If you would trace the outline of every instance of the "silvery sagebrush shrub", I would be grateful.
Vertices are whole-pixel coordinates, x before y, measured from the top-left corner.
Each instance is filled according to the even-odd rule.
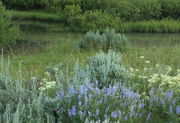
[[[94,82],[98,81],[100,89],[101,88],[103,88],[105,86],[114,85],[112,84],[119,83],[125,83],[130,77],[130,73],[122,63],[122,58],[119,54],[112,50],[109,50],[107,54],[102,51],[93,56],[88,57],[85,65],[81,66],[77,63],[75,64],[74,69],[72,73],[68,72],[69,71],[68,68],[67,68],[62,65],[57,65],[53,67],[47,67],[46,72],[47,70],[46,75],[47,73],[49,77],[46,76],[44,80],[43,78],[43,81],[45,80],[49,82],[53,82],[52,81],[56,82],[56,88],[62,86],[61,88],[65,88],[70,84],[72,84],[77,87],[87,81]],[[44,87],[40,89],[45,89]],[[45,84],[46,82],[42,82]]]
[[[107,86],[107,87],[116,83],[125,83],[130,77],[130,73],[122,64],[122,60],[121,56],[114,51],[110,50],[108,51],[110,52],[106,53],[102,52],[102,51],[98,53],[94,56],[89,57],[85,66],[81,68],[82,67],[77,66],[75,69],[74,79],[78,80],[78,82],[84,82],[88,80],[91,82],[95,82],[98,81],[98,85],[101,89],[102,88],[105,86]],[[78,83],[74,84],[77,85],[78,85]]]
[[[101,32],[97,30],[96,32],[91,31],[87,32],[82,40],[80,40],[79,47],[83,49],[101,49],[105,51],[108,51],[110,49],[114,49],[123,50],[124,47],[125,49],[125,44],[126,44],[128,40],[127,41],[127,37],[122,34],[116,33],[114,29],[110,30],[111,29],[106,29],[104,32],[100,33]]]
[[[95,55],[96,56],[89,57],[87,64],[87,71],[90,71],[91,73],[91,81],[96,81],[96,79],[99,83],[99,87],[108,86],[115,83],[119,82],[121,83],[125,83],[128,79],[130,77],[130,73],[129,72],[122,64],[122,59],[120,55],[119,55],[114,51],[110,50],[107,54],[103,52],[101,52]]]

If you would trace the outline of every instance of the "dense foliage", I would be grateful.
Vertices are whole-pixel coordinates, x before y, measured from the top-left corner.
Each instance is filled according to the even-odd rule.
[[[10,44],[15,43],[15,40],[17,36],[19,31],[18,30],[18,29],[13,23],[11,20],[11,18],[10,13],[7,12],[3,6],[1,0],[0,3],[0,45],[1,49],[3,47],[5,47]]]
[[[58,11],[65,10],[63,9],[67,7],[65,6],[73,5],[77,5],[81,7],[83,11],[87,11],[92,10],[92,11],[96,10],[107,11],[107,12],[120,17],[125,20],[133,21],[137,20],[141,20],[158,19],[170,17],[171,18],[179,18],[180,12],[180,1],[178,0],[110,0],[112,1],[106,0],[2,0],[5,6],[9,8],[26,9],[36,9],[38,8]]]

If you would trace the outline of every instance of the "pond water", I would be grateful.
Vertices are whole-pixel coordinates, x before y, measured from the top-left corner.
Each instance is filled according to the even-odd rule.
[[[176,33],[167,34],[159,33],[127,33],[125,34],[124,34],[128,39],[131,45],[137,47],[142,47],[155,46],[159,47],[166,46],[171,46],[180,44],[180,34]],[[37,44],[39,46],[40,44],[44,45],[45,44],[51,44],[64,41],[68,38],[73,39],[71,40],[76,41],[82,38],[83,34],[73,33],[68,32],[70,33],[64,32],[66,33],[58,32],[60,33],[55,32],[51,32],[35,31],[26,31],[22,33],[21,34],[18,39],[19,43],[17,44],[35,44],[33,45]]]

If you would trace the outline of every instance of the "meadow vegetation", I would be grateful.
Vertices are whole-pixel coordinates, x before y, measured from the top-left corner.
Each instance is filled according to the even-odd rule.
[[[150,0],[146,1],[136,0],[111,0],[46,0],[0,0],[0,47],[9,47],[1,54],[0,61],[0,123],[85,123],[106,123],[113,122],[142,123],[146,122],[151,123],[180,123],[180,117],[180,49],[179,34],[173,34],[173,38],[169,40],[164,34],[155,40],[151,41],[154,35],[141,39],[126,38],[128,34],[120,34],[119,32],[141,31],[142,32],[179,32],[179,0]],[[34,16],[34,12],[27,12],[13,11],[16,15],[15,19],[21,17],[25,19],[46,20],[53,22],[55,27],[61,21],[68,25],[70,30],[79,31],[87,31],[86,34],[74,33],[52,33],[47,24],[36,24],[45,27],[41,30],[34,29],[30,30],[21,27],[22,32],[19,32],[19,28],[14,24],[9,13],[2,5],[1,1],[8,8],[27,10],[40,8],[49,11],[46,13],[39,11]],[[15,41],[17,45],[9,45]],[[162,18],[172,18],[162,20]],[[51,14],[52,12],[57,14]],[[47,28],[46,32],[44,28]]]

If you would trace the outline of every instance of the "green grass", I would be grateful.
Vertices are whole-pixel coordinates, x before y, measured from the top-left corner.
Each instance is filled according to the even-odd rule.
[[[86,62],[87,57],[95,54],[99,50],[83,51],[77,48],[78,40],[82,38],[83,34],[73,33],[53,33],[43,32],[45,33],[39,32],[26,32],[22,33],[19,39],[25,39],[29,41],[29,43],[34,42],[38,43],[41,42],[47,42],[47,44],[38,46],[35,44],[31,46],[27,45],[23,45],[22,47],[15,48],[13,53],[11,52],[8,54],[11,55],[12,70],[12,74],[16,77],[16,73],[15,73],[19,66],[19,64],[22,60],[22,64],[21,66],[24,72],[24,76],[29,76],[30,78],[31,74],[36,75],[40,75],[44,73],[44,69],[48,66],[52,66],[61,63],[65,65],[68,65],[70,70],[72,70],[77,61],[82,65]],[[123,58],[123,62],[126,66],[130,66],[139,69],[144,68],[145,65],[151,65],[160,64],[169,65],[176,69],[180,67],[179,60],[180,62],[180,46],[179,35],[177,34],[166,35],[162,34],[127,34],[130,40],[128,45],[129,49],[125,52],[122,52]],[[146,60],[150,61],[150,64],[145,63]],[[144,56],[144,59],[140,59],[139,56]]]
[[[63,18],[62,14],[57,14],[43,11],[37,10],[27,11],[23,11],[13,10],[12,12],[11,10],[13,17],[13,18],[20,19],[29,20],[33,20],[48,21],[46,22],[51,21],[56,22],[60,22],[64,19]]]
[[[118,30],[120,32],[140,32],[149,33],[147,32],[152,33],[176,33],[180,32],[180,21],[176,20],[165,20],[155,21],[151,20],[153,21],[147,21],[131,22],[126,22],[119,25]]]

